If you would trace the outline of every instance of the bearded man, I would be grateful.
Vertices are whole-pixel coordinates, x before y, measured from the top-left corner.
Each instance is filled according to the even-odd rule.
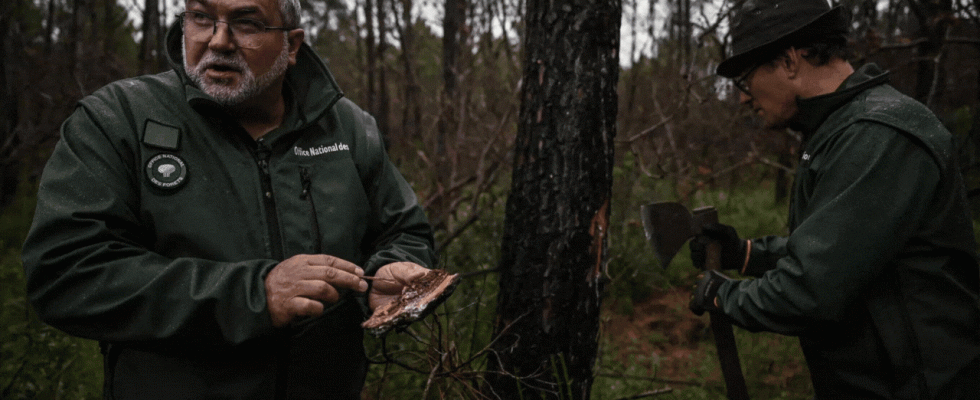
[[[104,352],[106,399],[256,399],[359,398],[368,366],[362,344],[363,305],[372,309],[398,294],[406,283],[435,265],[432,231],[410,186],[389,161],[374,119],[344,97],[328,70],[304,40],[298,0],[186,0],[186,9],[166,35],[171,71],[114,82],[82,100],[62,126],[62,136],[42,175],[36,213],[23,253],[30,302],[44,321],[72,335],[98,340]],[[371,287],[363,277],[370,275],[384,278]]]

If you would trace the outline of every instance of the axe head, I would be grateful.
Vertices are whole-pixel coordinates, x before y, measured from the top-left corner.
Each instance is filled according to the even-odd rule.
[[[689,239],[701,232],[701,226],[706,223],[717,222],[717,215],[713,207],[703,207],[696,210],[694,214],[683,205],[676,202],[656,202],[641,206],[641,216],[646,238],[654,249],[662,267],[666,268],[677,253]]]

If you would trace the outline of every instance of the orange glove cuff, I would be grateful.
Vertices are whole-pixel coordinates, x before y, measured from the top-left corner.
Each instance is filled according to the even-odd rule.
[[[749,261],[752,247],[752,243],[751,239],[747,239],[746,242],[746,249],[745,258],[743,264],[743,266],[740,272],[744,274],[747,268],[748,262]]]

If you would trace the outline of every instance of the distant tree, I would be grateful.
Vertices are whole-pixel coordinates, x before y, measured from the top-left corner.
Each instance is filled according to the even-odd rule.
[[[161,46],[163,33],[163,28],[161,23],[160,0],[145,0],[142,16],[142,31],[141,46],[139,57],[140,73],[144,74],[149,73],[158,72],[161,68],[163,57],[163,50]]]
[[[465,32],[464,27],[466,19],[467,0],[445,0],[445,4],[444,8],[445,12],[442,26],[443,30],[443,63],[442,68],[445,92],[447,93],[447,97],[451,97],[456,92],[456,88],[458,84],[458,67],[457,63],[461,48],[465,38]]]
[[[18,72],[18,61],[22,55],[16,40],[18,36],[17,19],[22,0],[3,1],[0,5],[0,114],[0,170],[0,211],[12,201],[17,188],[21,161],[12,154],[20,141],[14,131],[18,120],[18,107],[19,93],[13,79],[7,79]]]
[[[417,18],[412,14],[413,0],[400,0],[392,3],[395,24],[400,46],[400,55],[403,71],[403,99],[404,105],[401,123],[401,134],[408,140],[417,140],[421,134],[422,114],[421,94],[422,89],[418,81],[417,64],[416,32]]]
[[[622,6],[619,0],[528,0],[524,41],[524,76],[510,193],[507,203],[502,251],[495,335],[499,335],[490,354],[487,395],[505,398],[587,399],[590,395],[593,365],[596,360],[603,271],[607,260],[607,236],[616,127],[619,33]]]

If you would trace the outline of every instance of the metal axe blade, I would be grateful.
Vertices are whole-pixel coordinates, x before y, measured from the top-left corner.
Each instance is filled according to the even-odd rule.
[[[691,237],[700,232],[700,226],[697,226],[693,214],[683,205],[676,202],[655,202],[641,206],[641,216],[646,238],[653,248],[662,267],[666,269],[676,254]]]

